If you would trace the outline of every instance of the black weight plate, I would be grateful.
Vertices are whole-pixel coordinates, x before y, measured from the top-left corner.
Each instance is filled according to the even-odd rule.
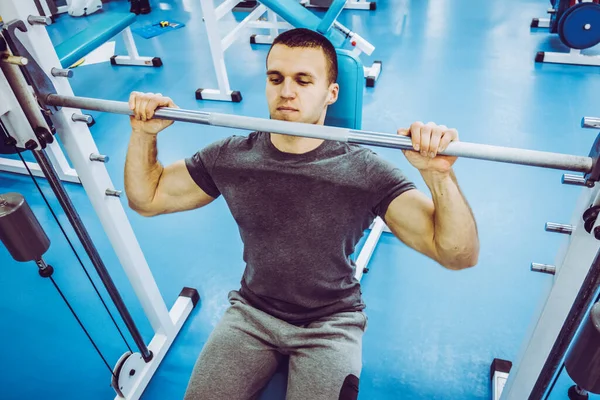
[[[589,219],[584,222],[584,226],[585,230],[589,233],[591,233],[591,231],[594,225],[596,220],[594,219]]]
[[[586,49],[594,46],[600,42],[600,4],[586,2],[577,4],[564,12],[559,21],[557,31],[562,42],[567,46],[574,49]]]
[[[587,232],[590,233],[592,228],[593,227],[600,212],[600,206],[592,206],[584,211],[582,218],[584,221],[584,226]]]
[[[597,206],[591,206],[587,209],[584,212],[582,218],[586,221],[589,219],[593,219],[595,220],[600,213],[600,206],[595,205]]]

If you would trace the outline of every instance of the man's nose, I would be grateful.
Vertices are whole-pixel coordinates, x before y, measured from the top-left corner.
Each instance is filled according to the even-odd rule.
[[[292,79],[284,79],[281,90],[281,97],[286,98],[294,98],[296,94],[295,91],[295,86]]]

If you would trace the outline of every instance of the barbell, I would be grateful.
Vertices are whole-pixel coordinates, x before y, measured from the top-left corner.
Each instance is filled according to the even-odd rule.
[[[255,131],[262,131],[304,137],[408,150],[413,150],[411,138],[405,136],[337,127],[276,120],[220,113],[162,107],[155,111],[154,118]],[[581,183],[590,186],[597,180],[599,174],[596,167],[599,150],[600,134],[594,144],[589,156],[581,156],[524,149],[463,142],[453,142],[443,151],[438,154],[507,163],[571,171],[584,173]],[[40,98],[42,104],[46,106],[65,107],[127,115],[134,115],[128,103],[101,99],[52,94],[48,94]]]
[[[305,137],[408,150],[413,150],[411,138],[404,136],[337,127],[283,121],[219,113],[171,108],[158,108],[155,113],[155,118],[256,131],[263,131]],[[570,171],[584,173],[584,176],[564,175],[564,183],[592,186],[600,179],[600,167],[597,161],[600,153],[600,135],[598,135],[590,151],[588,156],[581,156],[463,142],[453,142],[440,154],[452,156]],[[127,102],[122,102],[83,97],[59,95],[52,82],[16,35],[16,30],[26,33],[27,29],[23,21],[17,20],[7,24],[1,32],[14,55],[26,58],[29,62],[19,68],[37,96],[38,103],[50,113],[56,112],[57,107],[66,107],[128,115],[134,114]],[[18,81],[15,86],[22,86]]]

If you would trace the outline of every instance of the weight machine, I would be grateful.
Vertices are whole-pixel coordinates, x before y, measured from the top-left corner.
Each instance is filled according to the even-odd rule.
[[[376,1],[358,0],[350,0],[345,4],[344,9],[369,10],[371,11],[376,10]],[[307,7],[325,8],[329,8],[333,2],[333,0],[301,0],[301,4]]]
[[[121,192],[114,189],[104,165],[106,158],[100,154],[85,123],[73,119],[72,115],[81,115],[81,109],[132,115],[127,103],[75,97],[66,78],[52,75],[50,71],[60,65],[57,54],[47,51],[53,47],[43,26],[25,22],[36,11],[32,3],[14,0],[0,4],[0,15],[5,18],[0,43],[6,44],[2,51],[0,81],[4,96],[10,101],[0,114],[11,138],[5,145],[32,151],[57,196],[137,345],[138,351],[124,354],[115,367],[113,385],[117,394],[115,398],[138,399],[198,300],[197,291],[185,287],[169,312],[164,302],[118,198]],[[531,269],[554,274],[554,283],[543,310],[525,339],[522,353],[511,368],[503,372],[508,378],[501,399],[541,398],[548,388],[600,286],[600,224],[597,217],[600,212],[600,162],[600,134],[587,156],[561,154],[460,142],[452,144],[441,154],[577,172],[581,175],[564,174],[562,183],[582,186],[582,192],[569,224],[547,224],[546,231],[565,234],[565,241],[557,256],[555,265],[532,264]],[[155,336],[147,346],[142,340],[95,248],[46,156],[46,149],[54,140],[54,127],[80,176],[82,184],[155,332]],[[359,129],[330,126],[321,126],[190,110],[161,108],[156,113],[156,118],[250,130],[268,131],[291,135],[410,150],[412,146],[410,138],[389,134],[363,131]],[[377,220],[357,261],[357,279],[361,278],[379,236],[386,229],[381,220]],[[18,196],[4,196],[1,206],[16,211],[25,205]],[[36,254],[28,259],[36,262],[44,275],[51,272],[40,254]],[[586,118],[583,126],[600,128],[600,120]],[[42,253],[46,247],[42,244],[36,253]],[[495,379],[498,385],[502,385],[502,379]],[[4,213],[0,211],[0,218],[6,218]]]
[[[242,101],[242,93],[237,90],[231,90],[224,58],[224,53],[243,33],[245,28],[268,30],[268,35],[261,35],[253,34],[250,38],[250,44],[271,44],[278,35],[280,30],[286,30],[295,27],[312,29],[324,35],[333,43],[334,47],[339,48],[349,45],[353,48],[352,52],[356,57],[363,53],[371,55],[375,48],[361,36],[336,21],[347,0],[334,0],[326,14],[322,20],[294,0],[263,0],[236,26],[225,37],[221,38],[219,27],[219,21],[231,12],[233,8],[237,7],[237,1],[227,0],[215,7],[214,0],[200,0],[208,37],[212,60],[217,79],[218,89],[212,89],[200,88],[195,91],[196,100],[214,100],[238,102]],[[375,61],[371,67],[364,67],[364,75],[367,87],[374,87],[382,69],[382,61]]]
[[[110,60],[112,65],[131,65],[151,67],[162,67],[162,60],[158,57],[145,57],[139,55],[133,36],[129,27],[135,21],[136,17],[133,13],[117,13],[113,12],[95,20],[95,23],[55,47],[40,50],[42,57],[47,54],[58,55],[60,64],[51,71],[51,75],[59,77],[71,76],[73,72],[68,68],[104,43],[118,34],[122,34],[127,51],[127,55],[114,55]],[[47,143],[47,153],[56,169],[60,180],[73,183],[80,183],[77,173],[70,165],[57,142],[52,141]],[[0,157],[0,171],[25,174],[31,171],[35,176],[45,177],[38,164],[29,161],[26,168],[20,160],[6,157]],[[3,122],[15,129],[32,129],[26,126],[20,126],[20,120],[12,114],[7,114],[8,109],[15,109],[15,102],[8,96],[4,95],[8,90],[4,83],[0,81],[0,114],[4,115]],[[49,25],[57,13],[67,12],[65,5],[56,9],[54,14],[50,17],[47,10],[48,6],[55,4],[53,0],[34,0],[39,14],[28,16],[27,24]],[[94,122],[92,117],[88,115],[74,114],[75,122],[85,122],[91,126]],[[10,58],[5,54],[4,59],[17,65],[28,60],[17,57]],[[7,149],[0,144],[0,155],[13,153],[12,149]],[[45,130],[37,130],[35,135],[45,135]],[[0,42],[0,52],[5,50],[6,44]],[[11,6],[7,1],[6,7]],[[44,141],[44,136],[39,139]]]
[[[348,0],[343,9],[368,10],[376,10],[376,1],[358,0]],[[334,0],[301,0],[300,3],[305,7],[325,8],[329,8]],[[258,1],[254,0],[245,0],[238,3],[233,9],[235,11],[251,11],[258,5]]]
[[[600,7],[599,0],[551,0],[552,7],[547,10],[551,18],[534,18],[531,23],[531,28],[549,28],[550,33],[557,33],[562,43],[570,49],[569,53],[549,52],[540,51],[536,54],[535,61],[538,62],[600,66],[600,56],[585,55],[580,51],[596,46],[600,41]]]

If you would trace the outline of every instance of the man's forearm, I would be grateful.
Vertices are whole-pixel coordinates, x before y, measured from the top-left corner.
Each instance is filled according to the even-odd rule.
[[[157,139],[155,135],[151,135],[141,132],[133,131],[130,139],[125,166],[125,189],[131,206],[135,209],[142,210],[150,204],[154,198],[159,181],[164,167],[157,161]]]
[[[447,173],[427,172],[422,172],[423,177],[431,192],[435,209],[434,220],[434,241],[441,263],[446,267],[459,269],[474,265],[477,261],[479,250],[479,243],[476,223],[471,210],[459,187],[453,171]]]

